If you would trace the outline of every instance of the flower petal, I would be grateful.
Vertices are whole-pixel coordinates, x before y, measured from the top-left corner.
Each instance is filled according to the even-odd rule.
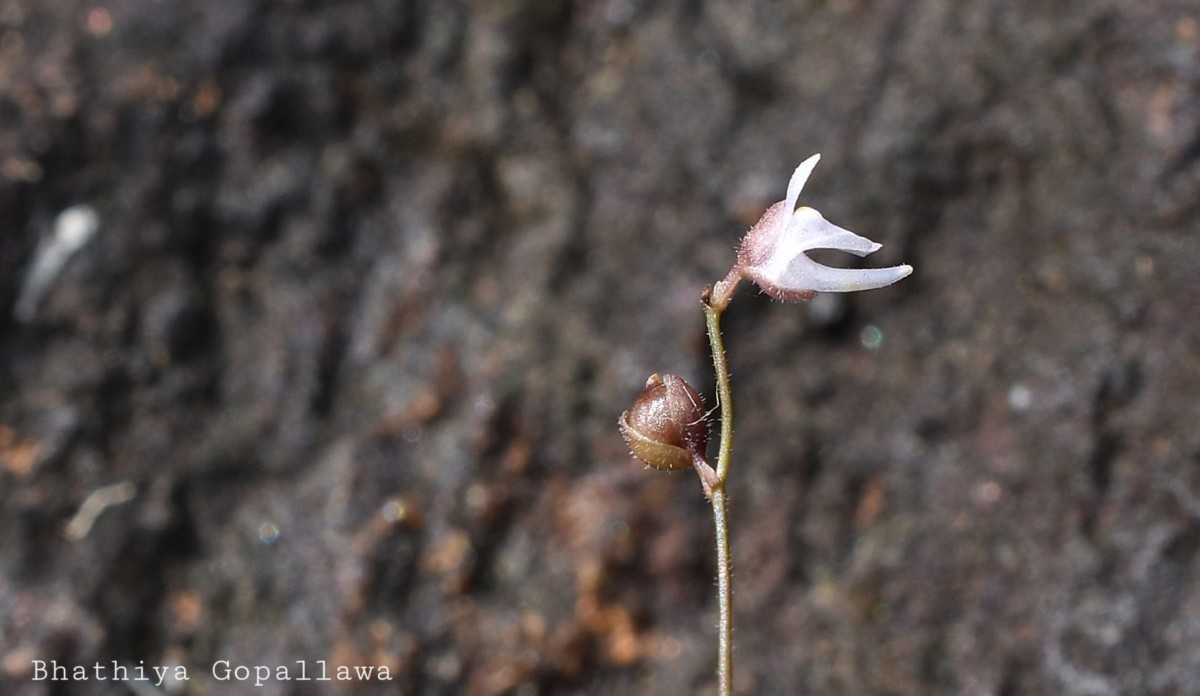
[[[793,259],[786,271],[779,280],[781,285],[794,291],[804,290],[822,292],[850,292],[880,288],[890,285],[910,275],[913,269],[910,265],[905,265],[876,269],[854,269],[834,268],[822,265],[802,254]]]
[[[849,292],[879,288],[892,284],[911,274],[912,266],[904,265],[878,269],[849,269],[824,266],[808,257],[807,252],[814,249],[832,249],[864,257],[880,249],[882,245],[829,222],[816,210],[806,206],[796,209],[796,203],[802,189],[820,158],[815,154],[800,164],[793,173],[788,186],[786,199],[771,206],[743,238],[734,270],[737,274],[756,283],[763,292],[776,299],[789,302],[809,299],[817,292]]]
[[[786,237],[803,250],[816,249],[830,249],[847,252],[863,257],[879,249],[882,245],[828,222],[816,209],[805,206],[797,210],[789,221]]]
[[[801,191],[820,158],[819,153],[810,157],[804,161],[795,169],[789,182],[785,201],[786,205],[784,210],[786,214],[790,214],[795,210],[797,201]]]

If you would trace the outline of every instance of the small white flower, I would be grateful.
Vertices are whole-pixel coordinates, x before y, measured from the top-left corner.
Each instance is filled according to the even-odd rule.
[[[824,266],[810,259],[805,252],[814,249],[830,249],[847,252],[863,257],[879,249],[882,245],[828,222],[817,210],[807,207],[796,208],[797,198],[821,155],[814,155],[799,165],[792,176],[787,189],[786,199],[771,206],[745,236],[739,249],[736,269],[740,275],[753,281],[768,295],[780,301],[797,301],[809,299],[817,292],[850,292],[885,287],[906,277],[914,270],[908,265],[877,269],[847,269]]]

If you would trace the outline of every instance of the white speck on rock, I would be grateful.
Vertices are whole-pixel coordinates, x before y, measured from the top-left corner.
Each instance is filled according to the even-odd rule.
[[[62,211],[56,218],[52,235],[40,244],[35,254],[14,309],[14,316],[18,321],[27,322],[32,320],[45,293],[71,257],[83,247],[93,237],[100,227],[100,219],[95,209],[87,205],[77,205]]]
[[[1010,407],[1017,412],[1026,412],[1032,407],[1034,398],[1032,390],[1027,386],[1021,383],[1012,386],[1009,390],[1007,396],[1007,400]]]

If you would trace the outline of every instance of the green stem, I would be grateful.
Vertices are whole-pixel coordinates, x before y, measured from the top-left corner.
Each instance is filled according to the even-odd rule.
[[[733,663],[732,658],[732,594],[730,564],[730,548],[728,531],[726,493],[724,486],[714,488],[711,498],[716,534],[718,565],[719,630],[718,667],[719,695],[724,696],[732,696]]]
[[[710,499],[712,504],[718,557],[719,640],[718,657],[719,696],[733,696],[732,629],[732,594],[726,484],[730,463],[732,439],[732,418],[731,393],[728,370],[720,327],[720,318],[727,300],[717,307],[707,300],[704,305],[708,335],[712,352],[715,373],[718,402],[721,412],[721,432],[715,480],[711,488]]]
[[[720,319],[723,309],[717,309],[705,302],[706,325],[712,353],[716,381],[717,397],[721,415],[721,432],[717,468],[717,480],[723,486],[728,476],[732,439],[733,412],[731,402],[731,391],[723,341],[720,328]]]

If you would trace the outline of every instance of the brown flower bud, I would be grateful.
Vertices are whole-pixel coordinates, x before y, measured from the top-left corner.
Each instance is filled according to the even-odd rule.
[[[654,374],[648,380],[645,388],[638,396],[630,409],[622,413],[619,423],[620,431],[634,456],[654,468],[660,470],[686,469],[694,466],[697,459],[704,461],[709,432],[707,417],[702,396],[684,380],[676,376]]]

